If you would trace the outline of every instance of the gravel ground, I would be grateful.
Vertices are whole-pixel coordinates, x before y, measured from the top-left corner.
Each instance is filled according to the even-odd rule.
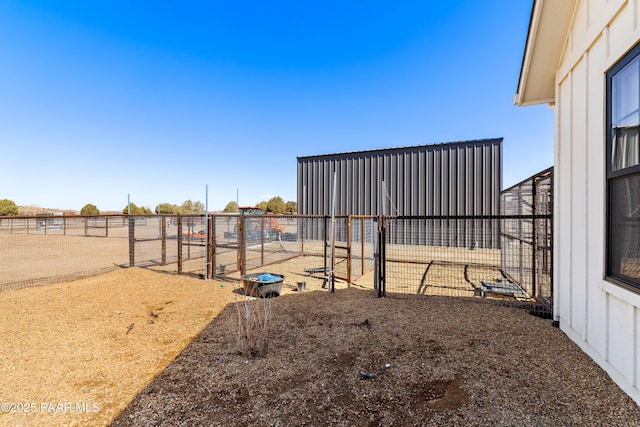
[[[448,297],[376,298],[372,292],[351,288],[329,293],[322,291],[292,293],[273,299],[235,302],[227,306],[184,351],[129,404],[111,424],[115,426],[165,425],[204,426],[364,426],[461,425],[556,426],[582,425],[640,426],[640,409],[598,366],[549,321],[530,315],[527,311],[495,301]],[[271,318],[258,329],[258,339],[268,334],[268,341],[238,340],[241,313],[263,313],[270,312]],[[242,343],[256,346],[243,352]]]

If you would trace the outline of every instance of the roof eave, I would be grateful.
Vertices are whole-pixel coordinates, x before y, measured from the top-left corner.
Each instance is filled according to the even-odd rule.
[[[555,102],[555,74],[561,59],[567,39],[577,0],[534,0],[518,85],[517,93],[514,98],[514,105],[523,106]]]

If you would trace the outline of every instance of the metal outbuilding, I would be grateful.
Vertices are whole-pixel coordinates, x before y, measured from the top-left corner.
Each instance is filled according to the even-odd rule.
[[[500,194],[502,183],[502,138],[434,144],[297,157],[297,203],[300,214],[321,215],[331,215],[333,178],[335,171],[336,182],[335,215],[384,215],[415,216],[498,215],[500,211]]]

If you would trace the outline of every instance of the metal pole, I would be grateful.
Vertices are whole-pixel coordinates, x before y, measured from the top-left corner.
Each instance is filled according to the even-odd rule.
[[[331,222],[329,240],[330,238],[330,263],[329,267],[330,271],[329,278],[328,291],[333,293],[335,284],[334,263],[334,248],[335,226],[335,209],[336,187],[336,173],[334,170],[333,178],[332,193],[331,216]]]
[[[382,181],[382,204],[381,208],[382,216],[385,216],[386,214],[386,196],[387,198],[386,192],[386,188],[384,178]]]

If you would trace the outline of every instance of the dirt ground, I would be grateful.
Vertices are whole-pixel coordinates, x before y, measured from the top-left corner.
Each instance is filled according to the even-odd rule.
[[[260,358],[239,354],[233,331],[237,329],[237,311],[230,306],[208,326],[167,369],[145,388],[112,425],[259,426],[400,426],[423,425],[456,426],[485,425],[528,426],[640,426],[640,409],[610,379],[607,375],[548,321],[532,316],[524,310],[481,299],[435,297],[403,299],[395,298],[376,299],[371,292],[352,288],[331,294],[315,292],[279,297],[271,301],[272,318],[267,354]]]
[[[371,290],[356,285],[330,294],[311,283],[313,291],[298,292],[287,279],[282,297],[245,301],[236,281],[209,281],[157,271],[133,268],[62,284],[0,292],[0,425],[114,425],[292,426],[427,425],[640,425],[640,409],[583,352],[547,320],[532,316],[527,311],[484,299],[436,297],[376,298]],[[271,312],[266,353],[259,358],[238,352],[238,307],[259,308],[261,304]]]
[[[136,268],[119,270],[102,275],[60,284],[0,292],[0,426],[29,425],[107,425],[141,389],[169,364],[228,303],[239,299],[232,286],[220,287],[220,283]]]

